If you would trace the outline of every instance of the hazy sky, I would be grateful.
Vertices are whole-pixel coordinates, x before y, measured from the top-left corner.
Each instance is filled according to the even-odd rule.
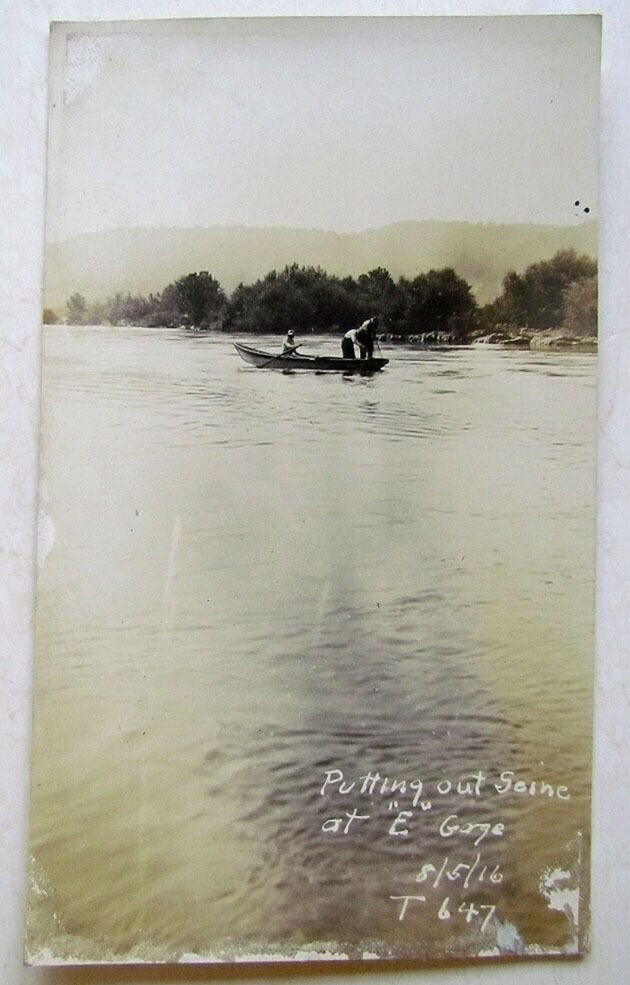
[[[52,39],[48,239],[116,226],[277,225],[355,231],[400,220],[441,219],[575,224],[584,220],[583,206],[597,215],[597,136],[599,88],[599,18],[570,17],[291,19],[147,22],[57,27]]]

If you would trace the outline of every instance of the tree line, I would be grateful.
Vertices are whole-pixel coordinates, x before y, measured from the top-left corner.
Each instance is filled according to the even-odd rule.
[[[297,333],[343,333],[373,315],[378,315],[381,333],[400,339],[428,337],[452,342],[464,342],[477,335],[500,330],[511,332],[561,329],[569,335],[595,336],[597,328],[597,264],[592,258],[564,249],[548,260],[530,265],[521,275],[511,270],[503,280],[501,294],[491,303],[479,307],[469,283],[450,268],[429,271],[412,278],[400,277],[397,281],[381,266],[355,278],[330,275],[321,268],[294,264],[272,271],[251,284],[239,284],[229,297],[215,278],[207,271],[190,273],[174,281],[157,294],[141,295],[118,294],[104,301],[89,303],[77,292],[66,301],[65,321],[70,324],[97,324],[181,327],[244,333],[285,333],[290,327]],[[60,320],[56,313],[46,308],[43,321],[53,323]]]

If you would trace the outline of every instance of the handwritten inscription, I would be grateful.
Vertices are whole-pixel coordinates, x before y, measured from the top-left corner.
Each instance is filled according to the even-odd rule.
[[[453,911],[457,915],[462,915],[466,923],[470,923],[474,920],[478,919],[482,933],[485,931],[489,922],[496,912],[496,904],[477,903],[466,900],[461,901],[452,912],[450,897],[446,896],[441,902],[437,914],[439,919],[444,921],[452,919]],[[420,895],[402,894],[404,895],[391,895],[390,899],[394,901],[401,901],[398,918],[402,922],[405,918],[410,902],[425,903],[427,897]]]
[[[502,770],[494,782],[480,769],[453,779],[443,778],[433,783],[433,794],[443,796],[450,794],[473,797],[480,797],[490,787],[500,796],[512,793],[570,800],[570,794],[566,785],[555,785],[543,779],[530,780],[519,777],[511,770]],[[347,780],[341,768],[326,771],[320,791],[321,796],[335,792],[342,795],[353,793],[360,796],[410,796],[413,808],[421,803],[423,791],[428,791],[432,785],[419,778],[408,779],[385,776],[378,771],[370,771],[352,780]]]
[[[421,883],[428,882],[436,890],[443,881],[457,882],[461,881],[464,888],[468,889],[470,885],[481,884],[486,881],[494,885],[502,883],[504,876],[498,863],[490,869],[487,865],[483,864],[481,854],[477,853],[474,859],[470,862],[457,861],[453,862],[446,855],[439,866],[432,862],[425,862],[416,876],[416,882]]]
[[[505,874],[496,857],[498,848],[509,835],[509,825],[500,806],[513,798],[535,798],[562,803],[571,799],[569,787],[540,777],[526,777],[506,768],[492,773],[479,769],[451,777],[427,778],[419,776],[401,777],[371,769],[357,776],[347,775],[341,767],[325,770],[319,792],[323,803],[343,803],[343,808],[334,812],[321,823],[321,831],[327,835],[350,838],[376,824],[385,837],[405,842],[407,849],[413,842],[421,854],[431,845],[429,857],[420,855],[415,873],[411,871],[406,881],[415,883],[419,889],[405,886],[389,894],[389,900],[395,905],[394,918],[402,922],[428,909],[438,921],[469,925],[484,935],[491,931],[498,914],[498,901],[491,898],[504,886]],[[434,849],[442,843],[445,851]]]

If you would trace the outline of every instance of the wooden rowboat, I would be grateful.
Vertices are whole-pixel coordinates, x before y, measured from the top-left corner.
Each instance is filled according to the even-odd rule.
[[[298,369],[325,372],[357,373],[367,375],[380,371],[390,360],[384,358],[358,359],[349,359],[331,356],[314,356],[298,354],[293,352],[285,356],[266,352],[240,343],[234,343],[237,352],[244,361],[259,368],[290,370]]]

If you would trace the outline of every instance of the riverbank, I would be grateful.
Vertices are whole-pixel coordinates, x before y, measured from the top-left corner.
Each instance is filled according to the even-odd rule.
[[[598,342],[597,336],[572,336],[559,329],[532,331],[522,329],[511,333],[499,330],[489,333],[475,335],[467,341],[455,338],[451,333],[432,332],[404,335],[392,333],[382,333],[378,335],[378,342],[394,345],[430,348],[460,347],[469,345],[521,349],[544,349],[597,352]],[[126,324],[118,327],[125,329],[135,328],[162,331],[184,331],[192,335],[219,336],[242,341],[247,340],[257,345],[263,333],[246,333],[214,328],[200,328],[184,324],[173,326],[149,326]],[[317,339],[328,339],[338,344],[340,333],[303,332],[300,336],[302,347]],[[97,324],[83,327],[105,330],[115,327],[108,324]],[[266,338],[282,339],[283,333],[264,333]],[[59,329],[67,327],[66,323],[56,323]]]
[[[499,330],[490,333],[476,334],[469,343],[476,346],[496,346],[523,349],[540,349],[596,351],[598,346],[597,336],[577,336],[568,334],[560,329],[554,329],[535,331],[521,329],[512,333]],[[450,333],[427,332],[416,335],[402,336],[386,333],[379,336],[379,341],[396,344],[407,344],[431,347],[437,346],[460,345]]]
[[[538,331],[530,331],[523,329],[516,333],[496,332],[480,336],[473,340],[474,345],[497,345],[514,348],[555,349],[568,349],[584,351],[596,350],[598,345],[597,336],[581,336],[571,335],[560,329],[553,329]]]

